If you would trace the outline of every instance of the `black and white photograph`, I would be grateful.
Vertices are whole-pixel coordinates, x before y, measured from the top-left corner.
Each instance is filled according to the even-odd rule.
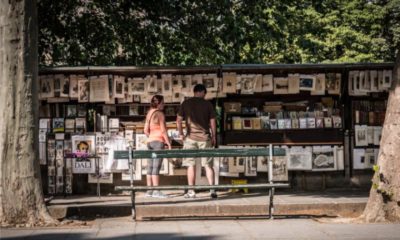
[[[334,156],[334,148],[331,146],[313,146],[312,149],[312,170],[315,171],[329,171],[336,170],[336,164]]]
[[[295,146],[288,149],[288,170],[311,170],[312,168],[312,147]]]
[[[380,145],[380,142],[382,134],[382,127],[380,126],[374,126],[374,131],[373,144],[377,146]]]
[[[158,80],[156,75],[148,75],[143,79],[146,81],[147,89],[146,91],[150,93],[157,93],[157,82],[160,80]]]
[[[326,87],[325,80],[326,79],[325,74],[321,73],[315,75],[315,89],[310,92],[311,95],[324,95]]]
[[[87,80],[79,80],[78,83],[79,93],[78,102],[89,102],[89,85],[89,81]]]
[[[69,85],[69,97],[72,99],[78,99],[79,97],[79,93],[78,80],[80,79],[84,79],[86,78],[82,75],[70,75],[69,80],[70,78]]]
[[[237,88],[241,90],[240,94],[253,94],[255,91],[255,75],[253,74],[244,74],[240,75],[240,88]]]
[[[385,89],[387,89],[391,87],[392,79],[392,70],[383,70],[383,82],[382,87]]]
[[[52,75],[43,75],[39,77],[39,95],[40,99],[43,99],[50,98],[54,97],[54,81],[52,77]]]
[[[172,88],[173,92],[183,91],[182,90],[182,75],[172,75]]]
[[[218,89],[218,80],[219,80],[216,74],[204,74],[203,77],[203,83],[205,86],[208,92],[217,91]]]
[[[162,83],[162,94],[165,96],[171,96],[172,94],[172,75],[170,74],[163,74],[161,75]]]
[[[326,76],[326,89],[329,95],[330,94],[334,95],[338,95],[340,94],[341,82],[341,74],[339,73],[327,73]]]
[[[268,163],[269,157],[265,156],[258,156],[257,159],[257,172],[268,172]]]
[[[314,75],[300,75],[299,85],[299,89],[302,90],[307,91],[311,91],[315,90],[316,82],[316,76]]]
[[[191,81],[190,85],[193,87],[197,84],[203,84],[203,76],[200,74],[195,74],[191,76]]]
[[[55,74],[54,76],[53,74],[54,82],[54,97],[56,98],[60,98],[61,96],[62,86],[61,84],[63,80],[66,77],[62,74]]]
[[[236,73],[232,72],[225,72],[224,74],[223,72],[223,77],[222,81],[223,83],[222,92],[225,93],[236,93]]]
[[[60,79],[60,97],[69,97],[70,83],[69,77],[63,75],[63,78]]]
[[[146,86],[146,81],[142,78],[133,78],[128,80],[128,86],[129,94],[132,95],[143,95],[145,94]]]
[[[288,82],[288,78],[284,77],[274,77],[273,82],[274,80],[274,94],[288,94],[289,87]]]
[[[365,169],[365,149],[363,148],[354,148],[353,151],[353,169]]]
[[[114,87],[113,88],[113,94],[114,98],[118,98],[120,99],[125,98],[125,77],[123,76],[114,75],[113,78]]]
[[[378,71],[376,70],[370,70],[369,72],[371,84],[371,92],[376,92],[378,91],[379,83]]]
[[[192,91],[192,75],[182,75],[182,77],[181,81],[182,87],[181,91],[184,92],[191,93]]]
[[[272,162],[273,160],[272,168],[273,166],[273,177],[272,177],[274,182],[278,181],[288,181],[288,175],[287,160],[287,156],[274,156]]]

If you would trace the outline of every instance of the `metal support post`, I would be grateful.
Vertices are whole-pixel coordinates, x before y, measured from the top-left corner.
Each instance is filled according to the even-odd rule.
[[[273,184],[273,146],[272,144],[269,144],[269,150],[268,167],[268,180],[270,184]],[[269,196],[270,200],[269,205],[269,218],[272,219],[273,219],[273,202],[274,188],[271,188],[269,191]]]
[[[129,151],[128,162],[130,174],[130,187],[133,187],[133,162],[132,157],[133,153],[132,148],[133,147],[129,146]],[[131,191],[131,195],[132,213],[132,219],[134,220],[136,219],[136,215],[135,198],[135,191]]]

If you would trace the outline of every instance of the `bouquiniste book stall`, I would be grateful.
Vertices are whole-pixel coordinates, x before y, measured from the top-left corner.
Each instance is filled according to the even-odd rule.
[[[275,172],[289,170],[289,174],[276,175],[275,180],[292,181],[294,174],[311,172],[323,174],[334,172],[345,178],[372,168],[376,161],[387,99],[387,90],[391,82],[393,64],[319,64],[297,65],[236,65],[180,67],[175,68],[159,67],[74,67],[41,69],[39,78],[40,90],[39,149],[45,193],[50,194],[68,194],[85,192],[94,183],[111,186],[117,182],[128,181],[128,162],[113,160],[113,151],[124,150],[130,145],[137,149],[146,149],[146,137],[143,132],[144,120],[153,94],[163,94],[166,104],[165,111],[168,133],[176,148],[180,147],[175,121],[179,104],[186,98],[193,96],[192,87],[198,83],[203,83],[208,91],[206,98],[211,101],[218,110],[219,148],[262,147],[271,143],[286,149],[286,156],[273,158]],[[216,173],[216,183],[244,177],[252,182],[263,178],[267,170],[267,157],[231,158],[216,159],[214,166]],[[181,164],[181,159],[163,159],[161,174],[170,177],[187,175]],[[135,162],[134,175],[138,184],[144,183],[146,171],[146,159],[140,159]],[[206,183],[204,169],[198,166],[196,176],[198,184]]]

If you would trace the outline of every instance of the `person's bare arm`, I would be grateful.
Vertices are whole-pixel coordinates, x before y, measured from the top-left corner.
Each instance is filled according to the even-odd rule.
[[[217,140],[216,135],[217,137],[216,132],[216,120],[215,118],[211,118],[210,120],[211,136],[211,140],[212,146],[216,146]]]
[[[147,137],[149,137],[150,131],[148,117],[149,117],[147,114],[145,121],[144,132]]]
[[[182,123],[183,121],[183,117],[178,115],[176,120],[177,128],[179,135],[181,139],[182,141],[184,136],[183,131]]]
[[[168,149],[171,149],[171,145],[170,140],[167,133],[167,129],[166,125],[165,118],[164,114],[160,112],[161,113],[157,113],[157,116],[160,124],[160,128],[164,139],[164,141],[168,147]]]

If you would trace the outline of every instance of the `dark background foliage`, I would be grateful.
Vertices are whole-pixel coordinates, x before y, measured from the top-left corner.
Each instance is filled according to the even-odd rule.
[[[73,0],[63,1],[39,0],[38,6],[39,16],[39,46],[40,62],[41,66],[80,65],[191,65],[245,63],[311,63],[334,62],[375,62],[394,61],[396,53],[400,47],[400,0],[320,0],[301,0],[297,1],[281,0],[262,1],[252,0],[220,0],[210,1],[164,0]]]

